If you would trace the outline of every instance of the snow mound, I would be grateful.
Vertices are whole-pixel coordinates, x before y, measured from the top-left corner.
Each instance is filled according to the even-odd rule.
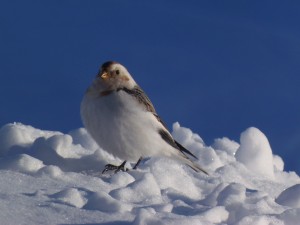
[[[18,123],[4,125],[0,130],[0,219],[2,224],[166,224],[208,224],[233,224],[244,225],[257,224],[296,225],[300,220],[300,179],[296,173],[284,171],[284,163],[280,156],[273,155],[270,145],[266,136],[256,128],[250,128],[243,132],[239,143],[225,137],[216,139],[211,146],[207,146],[201,137],[187,128],[181,127],[179,123],[173,124],[173,134],[176,140],[193,152],[199,159],[197,163],[203,166],[210,174],[197,173],[188,167],[169,158],[154,157],[143,160],[138,169],[111,175],[101,173],[106,163],[120,164],[121,160],[114,157],[97,146],[83,127],[64,134],[60,132],[44,131]]]
[[[267,138],[261,131],[256,128],[253,127],[249,128],[241,134],[240,141],[241,145],[240,146],[236,153],[236,159],[240,162],[244,164],[247,168],[255,173],[271,178],[274,178],[273,157],[271,148]]]
[[[68,188],[63,190],[49,196],[51,198],[55,201],[62,204],[65,204],[79,208],[82,208],[87,202],[86,198],[84,196],[78,189],[74,188]]]

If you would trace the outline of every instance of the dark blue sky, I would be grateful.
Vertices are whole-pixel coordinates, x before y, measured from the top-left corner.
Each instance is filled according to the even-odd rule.
[[[96,74],[100,65],[107,60],[116,60],[125,65],[140,85],[148,94],[162,118],[170,126],[176,121],[198,133],[209,146],[215,138],[226,136],[239,142],[239,134],[249,126],[255,126],[264,132],[269,139],[274,153],[283,157],[286,169],[300,171],[299,157],[300,145],[300,76],[300,2],[292,1],[159,1],[132,1],[60,0],[44,1],[0,0],[0,72],[1,76],[0,89],[0,126],[10,122],[21,122],[38,128],[66,132],[82,126],[79,113],[79,106],[83,93]]]

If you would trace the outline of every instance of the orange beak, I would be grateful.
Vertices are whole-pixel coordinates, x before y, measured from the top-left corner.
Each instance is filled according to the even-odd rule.
[[[107,79],[109,76],[110,75],[106,72],[103,72],[101,75],[102,80],[103,79]]]

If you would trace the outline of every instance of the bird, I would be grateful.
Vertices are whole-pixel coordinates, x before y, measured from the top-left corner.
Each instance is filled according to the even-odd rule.
[[[106,61],[100,68],[98,73],[86,91],[81,102],[80,108],[80,112],[83,124],[90,135],[100,147],[109,153],[125,161],[119,166],[111,164],[107,164],[102,173],[112,170],[116,172],[125,171],[125,166],[126,162],[136,163],[133,169],[136,169],[141,161],[146,158],[157,156],[169,157],[174,159],[187,165],[195,171],[208,174],[205,170],[190,158],[198,159],[195,155],[185,148],[173,138],[167,127],[157,113],[152,103],[146,94],[136,82],[126,68],[120,63],[113,61]]]

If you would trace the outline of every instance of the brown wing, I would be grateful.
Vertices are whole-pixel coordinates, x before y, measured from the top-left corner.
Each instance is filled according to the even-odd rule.
[[[151,112],[164,127],[166,129],[159,129],[158,132],[163,140],[165,141],[174,148],[181,152],[186,158],[189,158],[185,155],[189,155],[197,159],[197,157],[192,153],[176,141],[173,138],[168,131],[167,127],[158,115],[152,103],[148,97],[142,89],[138,86],[136,86],[136,87],[132,89],[122,88],[117,89],[117,91],[121,91],[120,90],[124,91],[138,100],[139,103],[143,105],[146,111]],[[200,167],[198,167],[194,165],[195,166],[191,166],[194,170],[198,171],[202,171],[207,174],[207,172]]]

